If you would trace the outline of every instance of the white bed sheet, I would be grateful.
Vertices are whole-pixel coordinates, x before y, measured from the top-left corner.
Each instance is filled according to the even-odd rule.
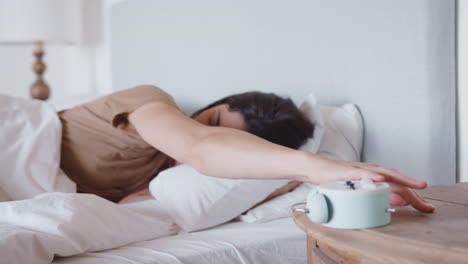
[[[293,222],[292,218],[284,218],[261,224],[252,224],[241,222],[232,222],[208,230],[162,238],[149,241],[135,243],[115,249],[83,254],[65,258],[56,258],[53,263],[74,264],[85,264],[104,263],[111,264],[134,263],[153,263],[164,264],[168,263],[199,264],[221,263],[225,264],[252,263],[281,263],[302,264],[306,263],[306,235]]]

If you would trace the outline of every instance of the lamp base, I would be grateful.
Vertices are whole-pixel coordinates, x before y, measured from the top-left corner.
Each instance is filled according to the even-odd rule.
[[[42,41],[38,41],[34,43],[34,56],[37,58],[33,66],[33,69],[36,74],[37,78],[31,87],[30,90],[31,97],[36,99],[43,100],[48,100],[50,92],[48,85],[42,80],[42,75],[46,68],[46,65],[43,63],[42,58],[44,54],[43,45]]]
[[[50,91],[48,86],[44,81],[39,79],[34,82],[31,87],[30,90],[31,97],[41,100],[47,100],[49,97]]]

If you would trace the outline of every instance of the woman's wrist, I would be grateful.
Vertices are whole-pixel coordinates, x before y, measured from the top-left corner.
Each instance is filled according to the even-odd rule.
[[[317,183],[312,176],[315,175],[317,170],[319,157],[316,155],[309,152],[303,151],[297,151],[297,155],[296,159],[297,163],[294,163],[295,168],[297,169],[295,173],[294,172],[293,180],[304,182],[314,183],[315,184]]]

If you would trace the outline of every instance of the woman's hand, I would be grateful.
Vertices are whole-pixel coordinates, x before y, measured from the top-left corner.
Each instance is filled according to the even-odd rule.
[[[376,182],[389,182],[391,189],[391,205],[410,205],[422,212],[434,212],[434,207],[425,201],[415,192],[411,189],[423,189],[427,187],[427,183],[425,181],[421,181],[407,177],[395,169],[388,169],[375,164],[334,160],[328,159],[321,157],[317,157],[318,161],[317,166],[318,169],[310,176],[312,184],[313,183],[319,184],[325,182],[336,181],[359,180],[363,178],[369,178]]]

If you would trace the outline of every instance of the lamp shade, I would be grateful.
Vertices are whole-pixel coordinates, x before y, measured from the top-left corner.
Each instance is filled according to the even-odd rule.
[[[0,42],[13,44],[30,43],[40,41],[47,43],[60,44],[71,44],[80,42],[81,34],[81,8],[79,0],[0,0]]]

